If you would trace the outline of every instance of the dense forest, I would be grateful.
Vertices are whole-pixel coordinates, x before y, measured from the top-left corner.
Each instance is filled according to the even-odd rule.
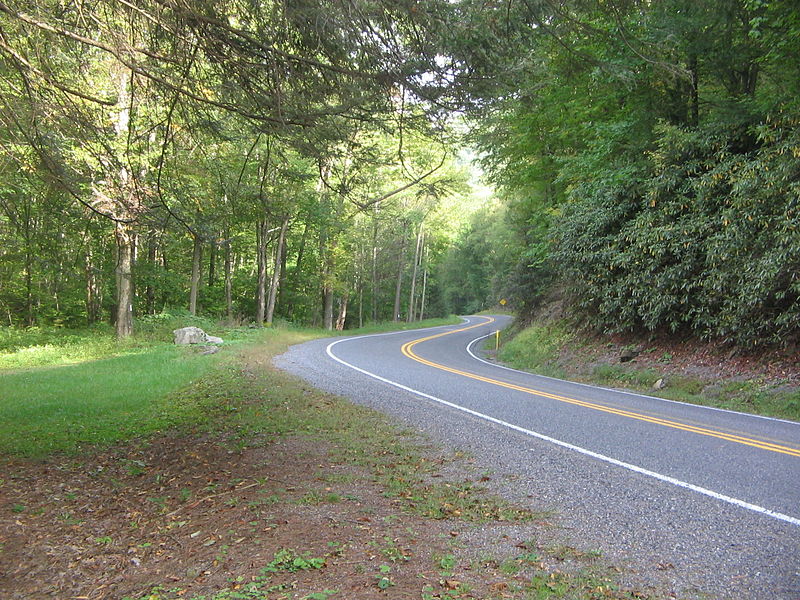
[[[260,324],[281,319],[339,329],[364,322],[476,311],[505,299],[526,314],[556,291],[587,324],[605,331],[667,330],[746,345],[796,343],[800,330],[800,14],[793,0],[647,1],[266,0],[31,0],[0,2],[0,310],[3,323],[14,326],[114,323],[119,337],[132,333],[134,317],[180,307],[210,316]],[[475,167],[465,158],[475,153],[496,197],[479,193]]]

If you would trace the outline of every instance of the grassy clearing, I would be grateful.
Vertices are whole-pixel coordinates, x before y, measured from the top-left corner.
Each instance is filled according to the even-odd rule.
[[[188,403],[184,397],[170,395],[219,367],[220,363],[230,359],[232,350],[246,343],[253,343],[265,336],[279,335],[272,330],[222,329],[205,320],[178,315],[159,315],[141,320],[137,325],[137,337],[118,343],[109,327],[74,330],[52,329],[0,330],[0,450],[3,454],[40,458],[55,452],[75,453],[90,445],[106,445],[139,436],[146,436],[170,427],[208,422],[210,407],[198,397]],[[201,355],[197,348],[177,347],[171,343],[172,330],[188,323],[225,337],[223,351],[214,355]]]
[[[220,362],[231,358],[232,350],[253,343],[284,348],[289,344],[330,333],[321,331],[278,327],[262,329],[222,328],[210,320],[179,313],[150,316],[137,321],[135,338],[118,343],[109,327],[95,327],[82,330],[0,328],[0,453],[31,457],[42,457],[54,452],[76,452],[89,445],[105,445],[183,425],[194,426],[208,422],[210,414],[229,404],[194,394],[182,394],[177,391],[219,368]],[[195,348],[178,348],[171,344],[172,329],[194,324],[225,339],[222,353],[203,357]],[[410,324],[380,324],[347,333],[358,334],[457,323],[459,319],[453,317]],[[211,386],[218,385],[219,372],[209,379]],[[198,389],[205,389],[209,383],[203,382]]]
[[[146,352],[91,361],[75,365],[25,371],[2,375],[3,400],[0,404],[0,452],[31,457],[41,457],[56,451],[73,452],[88,444],[106,444],[159,430],[178,420],[202,418],[201,407],[182,404],[166,407],[163,399],[169,393],[206,373],[218,359],[171,347],[158,347]]]

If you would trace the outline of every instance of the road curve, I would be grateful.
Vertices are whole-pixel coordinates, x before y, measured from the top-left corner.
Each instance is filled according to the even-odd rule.
[[[475,316],[458,326],[312,342],[293,348],[275,362],[320,387],[392,414],[435,435],[440,441],[466,449],[480,461],[515,480],[504,492],[537,508],[555,508],[575,538],[612,556],[633,561],[645,580],[655,578],[686,598],[706,591],[720,598],[800,600],[800,424],[796,423],[695,406],[532,375],[489,363],[479,356],[478,341],[507,324],[508,318]]]

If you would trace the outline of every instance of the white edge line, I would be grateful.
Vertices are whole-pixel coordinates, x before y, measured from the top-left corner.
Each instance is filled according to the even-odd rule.
[[[442,399],[388,379],[346,362],[333,354],[332,348],[342,342],[365,337],[372,337],[392,334],[371,334],[367,336],[361,336],[339,339],[327,345],[326,352],[331,359],[347,367],[384,383],[432,401],[466,413],[476,417],[587,456],[681,488],[687,489],[723,502],[761,514],[800,527],[800,519],[787,515],[683,481],[621,461],[513,424]]]
[[[641,398],[655,400],[666,403],[677,404],[705,410],[721,412],[759,419],[800,426],[800,422],[778,418],[715,407],[678,401],[615,388],[609,388],[528,372],[513,368],[483,359],[472,352],[471,348],[478,341],[496,334],[495,332],[476,338],[469,343],[466,348],[467,353],[474,359],[478,361],[494,367],[522,374],[577,386],[606,391]]]

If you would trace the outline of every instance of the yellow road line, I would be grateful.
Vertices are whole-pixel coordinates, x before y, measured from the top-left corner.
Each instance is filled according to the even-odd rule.
[[[408,358],[431,367],[475,380],[510,389],[586,408],[671,428],[716,438],[765,450],[793,456],[800,457],[800,449],[697,426],[653,416],[550,393],[483,376],[449,367],[420,357],[413,352],[413,347],[420,343],[483,326],[495,321],[490,317],[484,317],[486,321],[466,327],[429,336],[408,342],[402,346],[401,351]]]

